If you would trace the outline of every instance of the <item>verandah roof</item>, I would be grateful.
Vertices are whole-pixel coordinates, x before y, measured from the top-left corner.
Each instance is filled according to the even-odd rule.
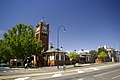
[[[52,48],[52,49],[46,51],[46,53],[59,53],[57,52],[62,53],[67,53],[59,49]]]

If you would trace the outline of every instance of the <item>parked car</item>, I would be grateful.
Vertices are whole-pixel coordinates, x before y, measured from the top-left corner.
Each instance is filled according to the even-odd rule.
[[[0,63],[0,67],[6,67],[9,66],[5,63]]]

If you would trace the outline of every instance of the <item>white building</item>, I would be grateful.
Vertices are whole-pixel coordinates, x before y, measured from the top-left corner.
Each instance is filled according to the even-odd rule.
[[[120,62],[120,51],[117,50],[116,53],[116,61],[119,62]]]
[[[92,58],[91,60],[91,54],[89,54],[89,50],[83,50],[83,49],[78,52],[80,58],[84,58],[79,62],[85,62],[86,63],[91,62]]]
[[[104,50],[105,48],[108,52],[108,56],[109,54],[110,60],[111,58],[113,63],[115,61],[120,62],[120,51],[114,49],[114,48],[104,45],[105,46],[101,46],[97,47],[100,48],[104,47]],[[116,55],[114,56],[116,57],[112,57],[111,53],[112,54]]]

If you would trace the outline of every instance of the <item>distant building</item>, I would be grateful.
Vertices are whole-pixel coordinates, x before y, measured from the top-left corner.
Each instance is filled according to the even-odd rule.
[[[116,50],[116,61],[119,62],[120,62],[120,51]]]
[[[115,62],[117,58],[118,56],[116,53],[115,49],[109,46],[103,45],[105,46],[100,46],[97,48],[103,48],[107,50],[108,55],[112,62]],[[116,55],[117,57],[115,57]]]
[[[64,65],[65,64],[66,56],[66,52],[65,52],[61,49],[55,49],[55,48],[51,46],[50,49],[45,52],[46,64],[48,66],[53,66],[60,65]]]
[[[42,41],[43,48],[43,52],[42,50],[41,52],[37,59],[38,63],[42,66],[48,66],[63,65],[65,62],[65,54],[67,53],[59,49],[56,49],[51,45],[49,49],[49,24],[46,24],[44,20],[44,19],[43,17],[39,24],[36,25],[36,34],[35,34],[37,39]]]
[[[81,49],[83,50],[79,51],[79,54],[78,52],[80,59],[80,61],[78,62],[83,63],[88,63],[92,62],[92,60],[91,53],[90,55],[88,50]]]

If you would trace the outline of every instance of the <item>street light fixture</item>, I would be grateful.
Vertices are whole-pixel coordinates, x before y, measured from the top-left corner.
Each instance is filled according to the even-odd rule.
[[[64,29],[64,33],[66,31],[65,28],[65,26],[61,25],[58,27],[57,38],[57,48],[58,56],[58,60],[57,69],[59,69],[59,31],[62,26]]]

